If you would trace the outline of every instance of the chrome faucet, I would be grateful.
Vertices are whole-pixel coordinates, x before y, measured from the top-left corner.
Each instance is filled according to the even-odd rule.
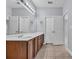
[[[23,35],[19,35],[18,38],[22,38]]]

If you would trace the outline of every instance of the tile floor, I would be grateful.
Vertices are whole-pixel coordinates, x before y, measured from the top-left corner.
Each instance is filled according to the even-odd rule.
[[[43,46],[40,50],[35,58],[36,59],[72,59],[72,56],[68,53],[64,47],[64,45],[57,45],[59,46],[51,44],[45,44],[47,45],[43,45]]]

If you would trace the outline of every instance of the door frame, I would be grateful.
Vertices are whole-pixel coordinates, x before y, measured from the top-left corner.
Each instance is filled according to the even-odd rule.
[[[68,27],[69,21],[68,23],[69,19],[68,15],[69,11],[68,10],[64,13],[63,17],[64,21],[64,28],[63,26],[64,30],[64,43],[66,48],[68,48],[68,44],[69,36],[68,38],[69,34]],[[67,38],[65,32],[66,28],[65,30],[66,27],[65,27],[67,24],[67,29],[68,33],[67,34]]]
[[[46,39],[46,18],[49,18],[52,17],[50,18],[55,17],[62,17],[63,19],[63,16],[45,16],[45,41]],[[63,40],[61,43],[55,43],[55,45],[62,44],[64,44]],[[64,29],[63,30],[63,35],[64,33]],[[47,43],[46,40],[45,43]],[[62,27],[64,28],[64,26]],[[64,22],[63,21],[63,23],[64,23]],[[63,38],[64,40],[64,37]]]

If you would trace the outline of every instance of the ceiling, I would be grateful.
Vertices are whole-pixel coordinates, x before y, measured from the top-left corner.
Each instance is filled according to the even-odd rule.
[[[63,0],[32,0],[35,5],[37,8],[42,7],[40,8],[49,7],[63,7]],[[18,4],[17,4],[16,0],[6,0],[6,3],[8,7],[13,8],[22,8],[22,6]],[[52,4],[48,4],[48,1],[52,1],[53,3]]]
[[[36,6],[36,7],[40,8],[38,7],[44,7],[42,8],[47,7],[63,7],[64,0],[32,0]],[[52,4],[48,4],[48,1],[52,1],[53,3]]]

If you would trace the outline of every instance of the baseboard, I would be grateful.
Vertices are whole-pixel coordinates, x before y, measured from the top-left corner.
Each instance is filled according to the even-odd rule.
[[[71,56],[72,56],[72,53],[69,48],[66,47],[66,49]]]
[[[64,43],[53,43],[53,45],[64,45]]]

